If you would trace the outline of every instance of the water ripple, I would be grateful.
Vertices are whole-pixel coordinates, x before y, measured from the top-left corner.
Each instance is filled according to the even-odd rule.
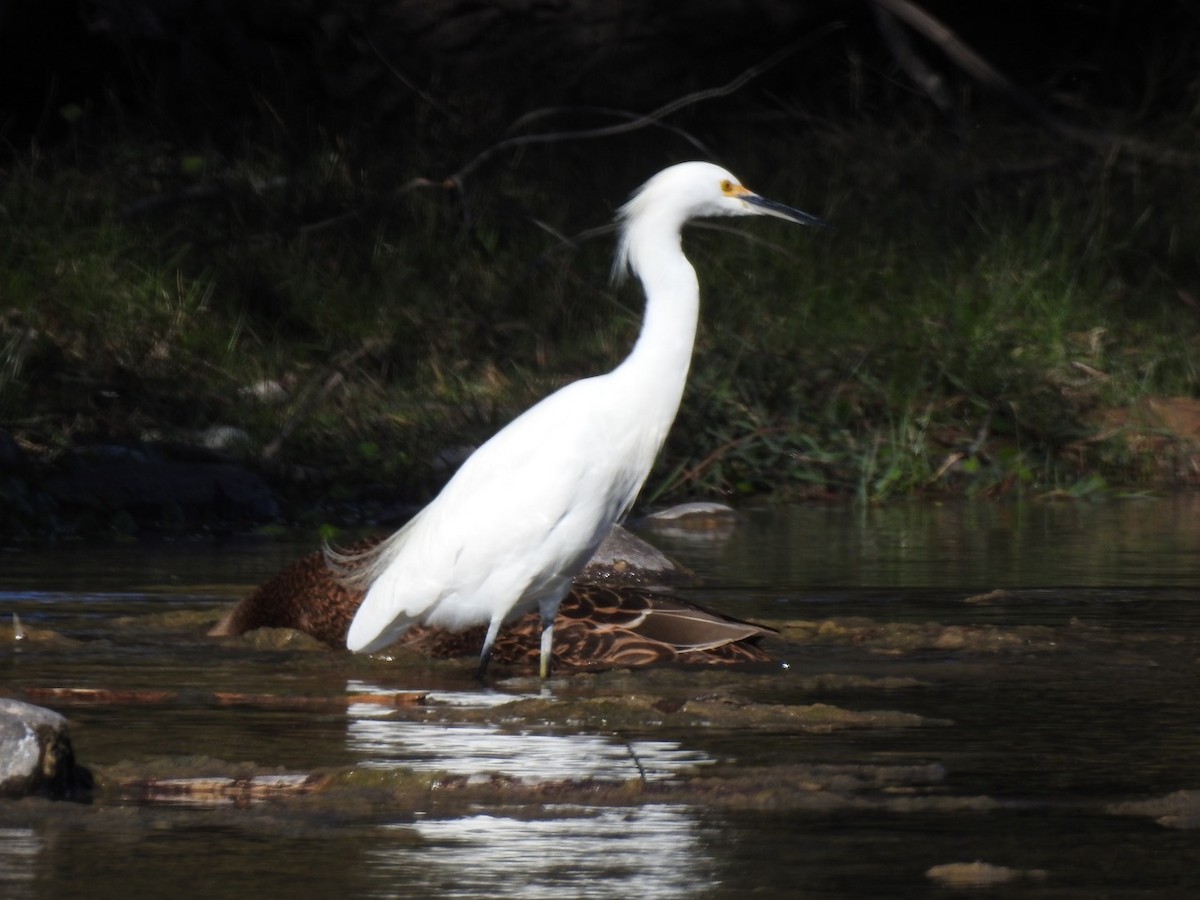
[[[713,885],[713,863],[705,851],[700,828],[687,806],[649,805],[636,808],[604,808],[562,807],[547,809],[554,817],[528,819],[482,814],[462,818],[421,820],[412,825],[384,827],[416,831],[424,845],[371,850],[368,856],[370,867],[393,885],[403,884],[405,895],[435,894],[442,897],[601,898],[665,898],[698,896]]]

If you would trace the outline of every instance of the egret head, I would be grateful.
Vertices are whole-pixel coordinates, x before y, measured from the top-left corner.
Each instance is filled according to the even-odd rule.
[[[695,161],[682,163],[661,171],[642,186],[619,211],[618,221],[623,228],[614,273],[619,276],[637,254],[640,237],[644,225],[658,234],[677,234],[687,221],[696,218],[728,216],[768,215],[805,225],[829,228],[828,223],[813,215],[760,196],[747,188],[730,172],[712,163]]]

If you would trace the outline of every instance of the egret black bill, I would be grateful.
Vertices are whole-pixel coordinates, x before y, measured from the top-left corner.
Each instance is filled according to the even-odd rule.
[[[739,198],[747,203],[757,207],[770,215],[805,225],[823,228],[832,230],[834,226],[820,218],[803,211],[763,197],[751,192],[747,192]]]

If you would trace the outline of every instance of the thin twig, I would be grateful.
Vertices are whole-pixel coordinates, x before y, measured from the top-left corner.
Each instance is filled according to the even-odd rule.
[[[639,773],[642,782],[645,783],[648,781],[647,774],[639,757],[628,739],[622,738],[622,740]]]
[[[629,111],[603,107],[582,106],[576,107],[566,106],[544,108],[525,113],[508,126],[507,133],[510,134],[539,120],[567,114],[605,116],[622,119],[629,123],[634,123],[644,118],[643,114]],[[682,128],[661,122],[653,122],[654,126],[674,134],[697,149],[702,155],[712,156],[711,150],[700,140]]]
[[[885,9],[882,4],[876,3],[873,7],[877,27],[897,64],[906,72],[911,80],[918,85],[945,116],[952,116],[954,112],[953,101],[943,79],[917,52],[909,36],[909,32],[902,28],[893,14]]]
[[[463,186],[467,177],[492,158],[506,150],[529,145],[572,140],[586,140],[613,136],[652,126],[663,128],[683,138],[706,157],[714,156],[701,141],[678,127],[664,124],[659,120],[687,106],[732,94],[788,57],[843,27],[842,23],[831,23],[778,51],[760,63],[745,70],[725,85],[684,95],[647,114],[602,108],[585,107],[576,109],[627,119],[622,123],[590,129],[559,131],[509,137],[487,148],[450,176],[439,180],[416,177],[394,189],[391,195],[392,200],[419,189],[438,189],[456,192],[465,209],[466,197]],[[293,234],[304,235],[344,223],[362,214],[362,208],[355,209],[295,228]],[[434,98],[422,91],[388,61],[368,37],[368,43],[384,65],[404,84],[448,116],[454,115]],[[517,119],[509,130],[568,111],[570,107],[554,107],[529,112]],[[270,233],[247,238],[253,241],[277,237]]]
[[[457,121],[458,117],[451,109],[420,88],[410,79],[405,75],[388,59],[384,55],[372,39],[368,32],[364,36],[367,44],[379,60],[397,80],[431,106],[453,121]]]
[[[455,182],[460,189],[466,178],[487,161],[503,151],[516,147],[570,140],[596,139],[626,133],[655,124],[661,119],[685,107],[731,94],[800,50],[824,38],[834,31],[844,26],[836,21],[822,28],[776,52],[762,62],[745,70],[735,78],[723,86],[697,91],[676,99],[651,112],[624,123],[585,130],[555,132],[517,136],[500,141],[483,151],[446,179],[446,183]]]

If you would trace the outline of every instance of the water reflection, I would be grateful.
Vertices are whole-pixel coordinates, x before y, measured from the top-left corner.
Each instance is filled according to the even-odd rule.
[[[34,896],[35,866],[43,847],[43,841],[30,828],[0,828],[0,895],[13,900]]]
[[[478,792],[492,798],[467,806],[468,792],[431,792],[401,814],[371,787],[344,809],[313,797],[232,808],[132,807],[110,793],[88,808],[40,801],[0,804],[0,897],[248,897],[336,896],[721,897],[732,895],[852,897],[945,896],[923,874],[932,865],[974,860],[1050,872],[1049,879],[989,889],[993,897],[1200,897],[1195,830],[1108,812],[1111,803],[1173,796],[1200,786],[1197,655],[1200,640],[1200,498],[1189,496],[1144,502],[1059,505],[1008,503],[749,511],[726,543],[659,543],[706,578],[701,600],[733,614],[775,622],[865,617],[883,627],[930,622],[952,627],[1045,628],[1017,650],[921,645],[892,653],[829,638],[782,647],[794,679],[723,670],[688,676],[662,669],[573,677],[573,698],[718,693],[760,704],[830,704],[853,710],[895,709],[953,722],[947,727],[805,733],[771,727],[720,729],[677,720],[634,734],[567,734],[504,705],[544,696],[504,691],[534,680],[514,680],[487,691],[470,681],[470,664],[397,671],[343,653],[212,642],[204,616],[312,547],[262,544],[64,546],[0,552],[0,634],[17,611],[28,630],[53,628],[72,640],[0,641],[0,692],[56,687],[112,689],[112,702],[66,706],[79,759],[102,775],[125,760],[187,775],[204,758],[272,772],[407,767],[474,778],[658,780],[650,791],[604,790],[634,807],[554,807],[526,800],[562,796],[555,785]],[[765,808],[724,805],[715,792],[702,808],[677,805],[687,794],[661,782],[714,757],[730,762],[704,771],[712,787],[759,776],[776,766],[935,764],[945,769],[947,798],[993,796],[1000,805],[991,814],[953,806],[825,811],[771,805],[779,793],[763,774]],[[428,713],[357,702],[345,716],[340,705],[214,704],[215,692],[316,699],[382,690],[350,677],[436,686]],[[132,699],[143,688],[171,695],[163,704]],[[893,676],[918,685],[900,692],[886,685]],[[1006,591],[977,603],[963,600],[996,588]]]
[[[940,504],[918,503],[862,508],[812,506],[748,510],[726,544],[710,544],[654,538],[659,544],[712,583],[728,586],[767,586],[776,591],[798,591],[827,587],[992,589],[1030,587],[1190,587],[1200,579],[1200,495],[1192,493],[1159,498],[1085,503],[977,503],[955,500]]]
[[[688,808],[674,805],[648,805],[634,808],[608,808],[550,807],[548,817],[531,819],[482,814],[453,819],[423,819],[410,826],[389,826],[407,831],[414,828],[425,845],[372,849],[367,852],[368,865],[391,885],[375,896],[433,895],[450,897],[595,898],[664,898],[697,896],[713,885],[714,866],[706,854],[698,826]]]
[[[347,747],[358,759],[359,766],[374,768],[404,768],[486,778],[498,775],[530,781],[568,780],[659,781],[672,778],[682,770],[715,761],[710,757],[667,740],[626,740],[615,736],[581,733],[563,734],[528,730],[506,731],[492,724],[450,724],[393,719],[388,709],[369,702],[350,705],[347,726]],[[427,702],[461,706],[497,707],[520,698],[512,695],[470,692],[458,694],[429,694]],[[358,681],[348,684],[349,694],[388,693]]]
[[[133,615],[161,610],[164,600],[159,596],[134,592],[72,592],[60,591],[0,590],[0,615],[7,617],[17,615],[21,623],[33,627],[57,630],[69,628],[84,634],[90,631],[90,626],[98,624],[108,629],[112,617],[120,615]]]

